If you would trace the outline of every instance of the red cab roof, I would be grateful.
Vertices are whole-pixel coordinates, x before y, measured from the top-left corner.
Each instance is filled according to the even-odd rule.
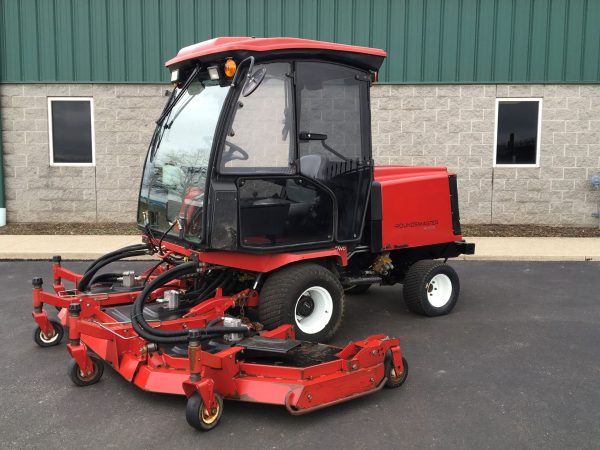
[[[218,37],[182,48],[178,53],[176,57],[166,62],[167,67],[175,65],[182,62],[207,56],[231,52],[237,52],[241,51],[253,53],[256,52],[266,52],[292,50],[331,51],[336,52],[360,54],[384,58],[388,55],[384,50],[372,48],[305,39],[280,37],[274,38],[232,37]]]

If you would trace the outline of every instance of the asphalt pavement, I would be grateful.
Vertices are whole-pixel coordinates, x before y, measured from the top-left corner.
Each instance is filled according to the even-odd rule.
[[[5,448],[200,448],[369,448],[465,448],[482,449],[543,448],[548,449],[599,448],[600,440],[600,262],[526,262],[458,261],[452,263],[461,277],[461,298],[452,315],[428,319],[408,313],[401,299],[401,286],[372,288],[366,295],[347,297],[347,315],[334,343],[342,345],[370,334],[383,333],[399,337],[410,368],[408,380],[400,389],[385,391],[297,418],[288,414],[283,407],[226,401],[221,425],[207,434],[192,429],[185,421],[185,398],[142,392],[108,367],[100,383],[86,388],[74,387],[66,374],[69,358],[64,345],[42,350],[32,340],[34,325],[31,315],[30,278],[41,275],[50,280],[50,262],[0,262],[0,352],[2,363],[0,382],[0,447]],[[81,270],[87,263],[69,262],[65,266]]]

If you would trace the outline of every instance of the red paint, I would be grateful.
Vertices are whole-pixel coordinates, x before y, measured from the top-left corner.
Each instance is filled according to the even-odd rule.
[[[463,239],[460,235],[453,234],[449,184],[448,178],[450,174],[445,167],[435,167],[384,166],[375,168],[375,179],[381,186],[382,208],[382,248],[386,250],[415,247],[447,243]]]
[[[103,311],[104,301],[85,301],[79,302],[81,309],[79,316],[69,316],[69,337],[71,341],[66,348],[84,374],[92,373],[93,364],[88,355],[88,348],[108,363],[127,380],[147,391],[191,396],[197,391],[207,405],[215,404],[214,392],[227,399],[284,405],[293,414],[308,412],[377,391],[385,379],[384,360],[387,351],[393,351],[395,365],[401,356],[399,340],[376,335],[337,349],[337,359],[307,367],[295,367],[265,363],[259,364],[245,361],[242,354],[244,348],[233,346],[216,353],[206,353],[199,346],[187,356],[177,357],[158,351],[148,352],[147,342],[136,334],[130,323],[117,323]],[[221,316],[239,300],[249,294],[249,289],[235,296],[223,296],[219,290],[214,298],[202,303],[187,317],[154,323],[156,327],[165,330],[200,328],[208,321]],[[285,325],[271,331],[261,332],[263,336],[281,339],[294,339],[294,334],[292,325]],[[38,289],[33,289],[37,298],[53,295]],[[200,376],[199,380],[190,379],[191,370]]]
[[[258,254],[227,251],[211,251],[203,252],[191,250],[175,243],[163,241],[163,246],[172,252],[187,256],[195,255],[199,261],[211,264],[218,265],[257,272],[269,272],[289,264],[299,261],[332,257],[336,259],[339,264],[343,266],[347,265],[348,254],[346,246],[338,246],[331,248],[320,250],[296,252],[286,252],[270,254]]]
[[[182,48],[178,53],[176,57],[166,62],[167,67],[174,65],[181,62],[205,56],[229,52],[238,51],[265,52],[283,50],[296,50],[300,49],[323,50],[366,54],[385,58],[387,54],[384,50],[372,48],[305,39],[280,37],[274,38],[230,37],[219,37]]]

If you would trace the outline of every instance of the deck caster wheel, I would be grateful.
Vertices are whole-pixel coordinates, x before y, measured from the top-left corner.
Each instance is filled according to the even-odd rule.
[[[209,431],[218,425],[222,416],[223,408],[223,401],[221,396],[215,393],[214,396],[217,404],[215,408],[209,410],[205,406],[199,394],[197,392],[188,399],[186,407],[186,419],[189,425],[201,431]]]
[[[104,364],[101,359],[97,356],[92,354],[87,354],[91,359],[93,363],[93,370],[91,374],[86,376],[83,374],[78,365],[73,359],[70,364],[68,372],[70,378],[73,383],[78,386],[88,386],[97,383],[103,375],[104,368]]]
[[[42,348],[49,347],[58,345],[61,341],[64,335],[64,329],[60,322],[53,320],[49,320],[53,328],[53,333],[49,336],[42,332],[41,328],[38,326],[34,331],[34,342]]]
[[[450,313],[457,303],[460,289],[459,277],[455,270],[450,266],[440,261],[426,260],[422,260],[413,264],[408,271],[405,278],[403,296],[406,304],[409,310],[420,315],[430,316],[438,316]]]
[[[406,380],[408,375],[408,364],[405,358],[402,357],[404,372],[400,374],[397,374],[393,366],[392,361],[392,356],[390,352],[388,352],[385,358],[384,364],[385,368],[385,375],[387,379],[385,386],[387,388],[397,388],[401,386]]]

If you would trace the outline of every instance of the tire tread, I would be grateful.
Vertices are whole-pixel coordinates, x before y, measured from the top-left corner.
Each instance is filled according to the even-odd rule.
[[[405,277],[403,295],[406,305],[411,312],[422,315],[432,316],[450,313],[456,303],[459,294],[460,288],[458,277],[453,268],[442,261],[436,260],[421,260],[414,263],[409,269]],[[431,277],[432,272],[437,270],[440,267],[447,267],[454,275],[453,285],[454,293],[453,291],[454,300],[450,300],[449,306],[446,311],[442,312],[433,311],[422,295],[423,281]]]
[[[272,329],[285,323],[286,309],[290,307],[290,302],[289,295],[291,286],[299,284],[303,280],[317,279],[324,276],[337,286],[341,296],[339,317],[333,327],[326,333],[325,337],[319,340],[323,342],[330,339],[337,331],[342,321],[344,313],[344,299],[343,288],[338,278],[330,271],[318,264],[307,262],[286,266],[270,274],[261,290],[258,309],[260,322],[268,329]]]

